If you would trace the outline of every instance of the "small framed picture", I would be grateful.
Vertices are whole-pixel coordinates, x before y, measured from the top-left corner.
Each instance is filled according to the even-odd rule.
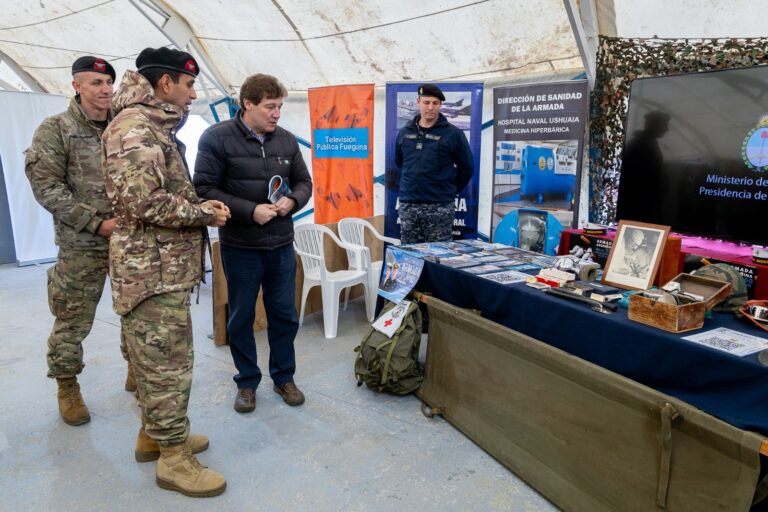
[[[612,248],[605,266],[602,282],[617,287],[627,289],[644,290],[649,288],[657,272],[665,244],[670,230],[669,226],[651,224],[629,221],[621,221],[618,227]]]

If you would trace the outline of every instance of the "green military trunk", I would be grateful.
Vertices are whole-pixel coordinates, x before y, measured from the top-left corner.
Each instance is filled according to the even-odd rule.
[[[429,299],[430,328],[424,381],[417,395],[498,460],[564,510],[592,512],[609,511],[746,511],[750,507],[759,474],[761,435],[740,430],[692,406],[488,320],[435,299]]]

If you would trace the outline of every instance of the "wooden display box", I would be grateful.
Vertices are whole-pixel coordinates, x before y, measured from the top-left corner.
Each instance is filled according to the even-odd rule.
[[[705,301],[696,301],[692,299],[684,304],[666,304],[652,298],[639,295],[630,295],[628,318],[669,332],[678,333],[703,328],[705,311],[712,308],[727,297],[731,292],[731,284],[726,282],[683,273],[676,276],[672,281],[680,283],[681,291],[705,297]]]

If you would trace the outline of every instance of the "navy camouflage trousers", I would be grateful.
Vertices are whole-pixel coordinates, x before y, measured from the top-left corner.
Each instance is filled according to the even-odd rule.
[[[401,244],[448,241],[452,240],[452,232],[455,209],[454,201],[447,203],[400,203],[398,211],[401,224]]]
[[[49,378],[66,378],[73,377],[80,373],[84,367],[82,342],[89,333],[93,324],[97,306],[100,299],[109,267],[108,250],[78,250],[61,247],[59,251],[57,263],[48,269],[48,296],[49,308],[55,319],[53,327],[48,339],[47,365]],[[121,349],[127,361],[127,352],[121,336]]]
[[[121,318],[122,329],[126,340],[137,386],[137,395],[142,412],[142,424],[147,435],[163,446],[185,442],[189,432],[187,409],[191,390],[194,353],[190,307],[190,291],[161,293],[145,300]]]

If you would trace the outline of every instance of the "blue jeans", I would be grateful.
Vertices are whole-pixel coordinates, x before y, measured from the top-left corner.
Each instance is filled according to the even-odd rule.
[[[295,287],[296,265],[295,252],[291,244],[273,250],[245,249],[220,244],[224,272],[227,280],[229,313],[227,327],[232,357],[238,373],[234,378],[238,388],[257,388],[261,380],[262,373],[258,365],[254,332],[255,310],[258,293],[261,286],[268,325],[267,334],[270,349],[269,366],[270,376],[275,384],[280,385],[293,381],[296,366],[295,359],[294,341],[299,326],[295,303]]]

